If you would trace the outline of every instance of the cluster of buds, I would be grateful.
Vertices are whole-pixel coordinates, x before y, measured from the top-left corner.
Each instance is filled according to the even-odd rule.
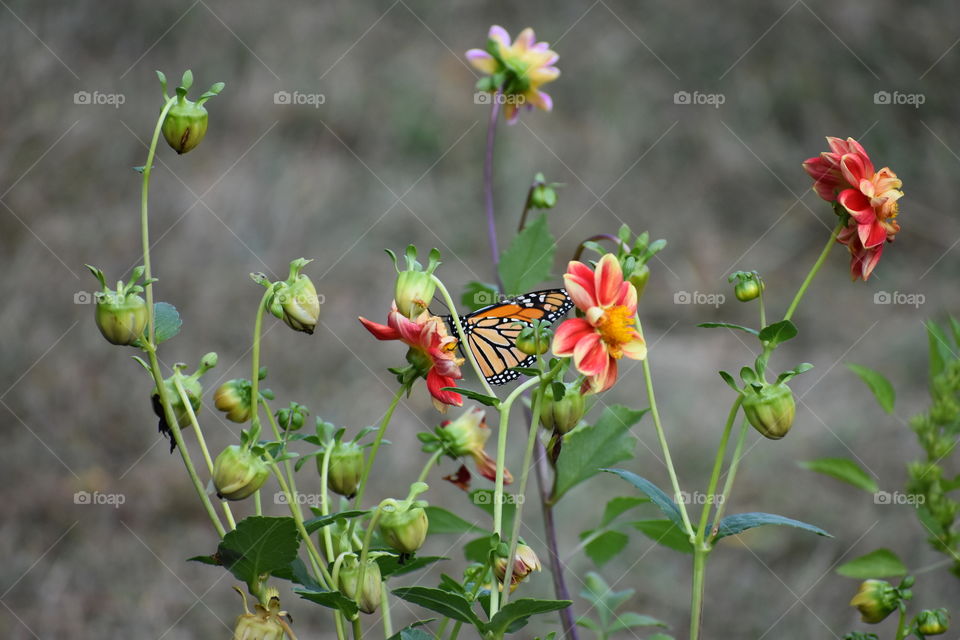
[[[533,549],[520,542],[517,546],[510,578],[510,589],[511,593],[534,571],[541,571],[541,563]],[[502,590],[505,582],[508,562],[509,558],[498,556],[494,565],[494,572],[497,578],[500,590]]]
[[[271,290],[271,294],[267,302],[267,307],[272,314],[296,331],[312,334],[319,320],[320,302],[315,286],[308,276],[301,273],[302,269],[313,260],[303,258],[298,258],[290,263],[289,275],[286,281],[272,282],[263,274],[250,274],[253,280]]]
[[[275,415],[279,428],[285,431],[296,431],[301,429],[309,412],[307,407],[296,402],[291,402],[289,406],[281,409],[277,410]]]
[[[255,603],[253,614],[249,611],[245,594],[235,587],[243,600],[244,612],[237,619],[234,630],[233,640],[283,640],[287,638],[292,640],[296,638],[290,626],[291,620],[287,612],[280,609],[279,592],[274,588],[268,588],[264,598],[267,604]]]
[[[380,567],[373,556],[378,554],[372,554],[362,566],[356,554],[346,554],[337,572],[338,589],[344,595],[357,603],[359,610],[367,614],[372,614],[378,609],[382,601],[382,579]]]
[[[183,74],[180,86],[175,89],[176,97],[162,124],[162,133],[169,146],[180,154],[187,153],[198,145],[205,136],[208,125],[208,114],[204,104],[211,98],[219,94],[225,86],[223,82],[218,82],[213,85],[194,102],[185,97],[193,83],[193,71],[187,70]],[[165,105],[171,98],[167,94],[167,81],[163,72],[157,71],[157,75],[160,81]]]
[[[546,430],[555,432],[560,435],[565,435],[575,428],[586,413],[586,400],[585,395],[581,393],[577,385],[557,383],[551,386],[543,395],[541,400],[540,423]]]
[[[426,483],[418,482],[412,485],[407,498],[403,500],[389,499],[382,501],[379,507],[379,531],[387,545],[399,553],[401,557],[415,553],[424,543],[429,525],[428,517],[424,509],[427,505],[425,501],[415,499],[418,495],[428,490]]]
[[[182,387],[188,399],[191,410],[196,414],[201,409],[203,388],[199,379],[208,371],[217,365],[217,353],[210,352],[203,356],[197,369],[194,373],[188,376],[183,373],[185,363],[178,363],[173,366],[173,374],[164,380],[163,387],[165,395],[173,411],[177,425],[180,429],[184,429],[191,425],[190,414],[177,387]],[[159,429],[162,434],[171,439],[171,451],[176,447],[171,432],[171,426],[168,422],[161,399],[160,390],[155,386],[151,393],[151,397],[153,409],[159,420]]]
[[[756,299],[761,296],[765,288],[765,284],[757,271],[738,271],[731,274],[728,278],[728,282],[733,283],[735,296],[740,302],[747,302]]]
[[[96,299],[95,318],[97,326],[103,336],[111,343],[117,345],[138,345],[146,327],[148,319],[148,309],[145,300],[139,295],[143,290],[143,286],[156,280],[139,282],[144,275],[145,267],[137,266],[133,271],[129,282],[119,281],[115,290],[109,288],[106,282],[105,276],[101,270],[91,265],[85,265],[97,279],[101,286],[101,290],[95,294]]]
[[[415,319],[428,308],[436,290],[436,286],[433,280],[433,273],[440,264],[440,252],[435,248],[430,251],[428,258],[428,264],[426,269],[416,260],[418,251],[412,244],[407,247],[404,256],[406,264],[406,269],[400,270],[397,257],[392,251],[387,250],[398,273],[395,286],[395,300],[398,310],[409,319]]]

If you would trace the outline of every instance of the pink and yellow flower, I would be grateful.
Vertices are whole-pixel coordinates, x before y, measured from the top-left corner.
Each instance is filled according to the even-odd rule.
[[[443,389],[456,386],[456,380],[462,378],[460,366],[464,360],[455,355],[458,340],[448,335],[444,320],[425,311],[413,320],[407,318],[398,310],[394,302],[388,316],[387,325],[379,324],[360,317],[360,322],[379,340],[400,340],[410,348],[407,355],[408,361],[417,368],[419,374],[425,377],[428,389],[434,400],[434,406],[443,413],[447,405],[462,406],[462,396],[458,393]]]
[[[640,361],[646,357],[646,345],[635,324],[637,305],[636,289],[623,278],[622,269],[615,255],[607,253],[598,263],[595,271],[585,264],[577,261],[570,261],[564,280],[567,291],[576,306],[585,316],[565,320],[558,328],[554,338],[553,352],[562,358],[572,356],[576,369],[587,377],[583,389],[598,392],[611,388],[617,379],[617,361],[624,356]]]
[[[826,137],[830,151],[823,152],[818,156],[807,159],[803,164],[803,168],[814,181],[814,187],[820,197],[828,202],[835,202],[840,191],[853,186],[845,177],[841,167],[844,156],[851,156],[850,162],[857,162],[870,167],[871,173],[873,166],[864,148],[852,138],[845,140],[834,137]]]
[[[514,123],[519,115],[519,106],[525,106],[528,110],[534,107],[550,112],[553,105],[551,97],[538,89],[543,85],[555,80],[561,73],[554,65],[560,56],[551,50],[547,42],[536,42],[534,31],[530,28],[524,29],[511,44],[509,33],[500,26],[494,25],[489,30],[487,49],[472,49],[466,52],[466,57],[473,67],[491,77],[482,79],[478,85],[478,89],[496,94],[496,99],[503,98],[505,117],[509,123]]]

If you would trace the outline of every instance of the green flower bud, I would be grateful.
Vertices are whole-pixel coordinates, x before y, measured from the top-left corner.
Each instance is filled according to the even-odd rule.
[[[192,84],[193,79],[191,70],[187,70],[183,75],[181,86],[177,87],[175,101],[169,110],[162,124],[161,130],[166,141],[179,154],[183,154],[195,148],[202,140],[206,134],[208,123],[208,113],[204,106],[205,102],[222,91],[224,83],[216,83],[195,102],[187,99],[186,95]],[[165,103],[168,99],[166,93],[166,77],[158,71],[163,91]]]
[[[239,445],[232,445],[223,450],[214,461],[213,481],[216,488],[218,497],[229,500],[243,500],[261,488],[266,481],[270,472],[268,466],[259,455],[246,448]]]
[[[756,271],[738,271],[733,273],[728,277],[728,281],[735,284],[734,293],[738,300],[745,302],[758,298],[765,289],[765,284]]]
[[[235,626],[233,640],[283,640],[289,637],[294,637],[288,621],[289,617],[286,611],[280,611],[280,603],[277,590],[270,587],[267,591],[267,598],[268,606],[264,607],[259,602],[254,605],[254,613],[250,613],[247,604],[246,596],[237,589],[243,599],[245,613],[238,617]]]
[[[425,271],[416,259],[418,251],[414,245],[408,245],[405,254],[406,269],[401,271],[398,266],[397,257],[392,251],[387,251],[393,261],[398,274],[395,286],[395,300],[398,310],[405,316],[411,319],[415,319],[427,309],[435,293],[436,286],[432,278],[434,272],[440,263],[440,252],[435,248],[430,251],[428,265]]]
[[[144,289],[138,282],[142,277],[145,269],[141,266],[134,269],[131,279],[126,285],[121,279],[114,291],[108,287],[103,272],[90,265],[86,265],[100,283],[102,290],[96,293],[95,320],[98,328],[103,336],[111,343],[117,345],[135,345],[143,335],[148,321],[148,308],[145,301],[139,294]]]
[[[881,622],[897,608],[899,599],[896,589],[888,582],[880,580],[868,579],[861,584],[857,593],[850,602],[850,605],[856,607],[860,613],[863,622],[874,624]]]
[[[224,383],[215,391],[214,398],[216,408],[226,413],[226,417],[233,422],[243,423],[250,419],[252,412],[251,394],[252,395],[251,381],[243,379],[235,379]]]
[[[411,554],[417,551],[424,543],[429,525],[428,518],[424,509],[426,502],[415,500],[415,496],[427,489],[427,485],[423,483],[415,483],[411,488],[411,492],[407,499],[400,501],[393,499],[385,500],[380,507],[379,530],[385,542],[392,548],[402,554]]]
[[[916,627],[918,632],[924,635],[940,635],[948,631],[950,618],[947,609],[941,608],[934,610],[924,610],[919,613],[916,618]]]
[[[578,425],[586,410],[585,398],[580,392],[576,385],[570,385],[565,388],[563,398],[556,400],[552,389],[547,389],[541,401],[540,423],[545,429],[558,432],[562,435],[568,433]]]
[[[328,473],[328,486],[333,492],[351,499],[355,496],[359,486],[365,462],[364,453],[362,447],[354,442],[338,442],[334,444],[330,455]],[[318,471],[322,473],[322,466],[323,456],[317,456]]]
[[[281,319],[294,330],[312,334],[319,319],[319,299],[313,283],[308,277],[299,272],[312,260],[301,258],[291,262],[288,280],[276,284],[270,303],[270,310],[277,317]]]
[[[555,185],[545,183],[542,174],[537,174],[538,179],[531,190],[529,203],[531,208],[542,209],[551,209],[556,205],[558,200]]]
[[[356,557],[350,557],[345,560],[340,568],[338,576],[338,587],[340,592],[357,603],[361,611],[368,614],[374,613],[380,607],[382,592],[382,582],[381,573],[378,563],[372,559],[367,559],[366,568],[363,572],[363,584],[359,585],[361,569],[359,562]]]
[[[281,409],[276,412],[276,416],[279,427],[285,431],[296,431],[302,428],[306,415],[309,413],[308,408],[293,401],[289,407]]]
[[[650,272],[649,267],[645,264],[639,264],[627,278],[629,282],[633,285],[636,291],[638,300],[642,296],[650,276]]]
[[[527,355],[543,355],[549,350],[552,339],[552,332],[547,327],[543,326],[538,328],[530,325],[523,327],[516,338],[515,344],[518,350]]]
[[[785,436],[792,426],[795,415],[795,402],[792,391],[785,383],[764,384],[758,392],[751,384],[745,388],[742,406],[745,414],[750,424],[765,437],[776,440]]]

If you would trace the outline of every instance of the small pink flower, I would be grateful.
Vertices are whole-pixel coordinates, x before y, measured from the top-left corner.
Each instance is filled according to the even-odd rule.
[[[457,340],[447,334],[445,322],[440,318],[425,311],[412,321],[399,312],[395,303],[388,315],[387,325],[379,324],[360,317],[360,322],[379,340],[399,340],[410,347],[407,358],[413,364],[418,367],[420,374],[425,377],[428,389],[434,400],[434,406],[443,413],[447,405],[462,406],[462,395],[443,388],[456,386],[456,380],[463,377],[459,367],[463,360],[455,356]]]
[[[606,254],[598,263],[595,271],[581,262],[571,260],[564,278],[567,291],[577,308],[584,313],[584,317],[567,319],[558,328],[554,338],[553,352],[562,358],[572,356],[577,370],[586,376],[584,391],[600,392],[611,388],[617,379],[617,360],[624,356],[640,361],[646,357],[645,341],[635,327],[637,303],[636,289],[628,282],[624,281],[620,263],[613,254]]]

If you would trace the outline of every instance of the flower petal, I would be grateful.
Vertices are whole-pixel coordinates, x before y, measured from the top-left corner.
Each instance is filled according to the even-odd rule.
[[[644,339],[637,333],[634,338],[630,341],[622,344],[621,347],[624,356],[636,360],[642,360],[646,358],[647,348]]]
[[[592,333],[579,340],[574,350],[574,363],[576,368],[584,375],[593,376],[600,374],[604,369],[609,358],[607,351],[598,334]]]
[[[426,382],[428,390],[433,398],[443,404],[461,407],[463,403],[461,394],[452,391],[444,390],[444,387],[452,387],[456,386],[455,381],[451,378],[441,375],[435,368],[431,368],[427,375]]]
[[[400,334],[393,328],[388,326],[373,322],[363,317],[358,317],[359,320],[367,330],[379,340],[395,340],[400,339]]]
[[[588,266],[578,261],[571,261],[568,265],[567,272],[563,277],[566,289],[568,294],[578,308],[585,311],[596,304],[596,298],[594,284],[594,274]]]
[[[859,224],[865,224],[874,221],[876,216],[869,199],[856,189],[845,189],[838,195],[837,200],[850,214]]]
[[[608,356],[606,365],[600,374],[590,378],[590,384],[592,389],[596,394],[607,390],[614,386],[618,376],[618,368],[616,359]]]
[[[573,355],[576,346],[579,341],[595,331],[588,322],[581,318],[571,318],[563,321],[558,327],[554,336],[553,345],[553,351],[556,356],[561,357],[565,357]]]
[[[623,281],[621,267],[615,255],[607,253],[601,258],[597,265],[594,277],[597,305],[607,307],[617,304],[617,297],[620,292]]]
[[[508,32],[502,27],[498,25],[492,25],[488,33],[488,38],[496,41],[503,47],[510,47],[510,37]]]
[[[474,68],[483,73],[488,74],[494,74],[498,69],[498,65],[495,59],[486,51],[479,49],[471,49],[466,52],[466,58]]]
[[[866,249],[872,248],[882,244],[887,238],[887,233],[885,227],[876,220],[872,224],[864,225],[859,225],[858,232],[861,242]]]

